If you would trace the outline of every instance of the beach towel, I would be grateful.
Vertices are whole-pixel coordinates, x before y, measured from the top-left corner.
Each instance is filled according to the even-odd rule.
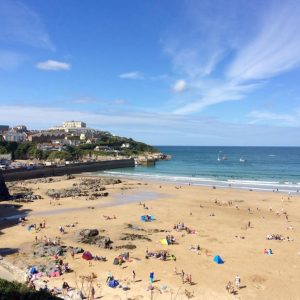
[[[215,263],[219,264],[223,264],[224,262],[220,256],[218,255],[216,255],[213,260]]]
[[[144,222],[150,222],[155,220],[155,217],[151,215],[144,215],[140,217],[140,220]]]
[[[168,241],[165,239],[163,239],[160,241],[162,245],[168,245]]]

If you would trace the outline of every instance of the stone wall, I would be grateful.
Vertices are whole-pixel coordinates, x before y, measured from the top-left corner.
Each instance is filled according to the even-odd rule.
[[[85,172],[93,172],[106,170],[118,168],[126,168],[135,166],[133,159],[124,159],[122,160],[116,160],[96,162],[81,163],[63,166],[59,167],[53,166],[48,166],[40,168],[30,170],[18,169],[11,169],[3,171],[3,176],[6,182],[11,181],[23,180],[30,179],[46,177],[59,176],[71,174],[77,174]]]

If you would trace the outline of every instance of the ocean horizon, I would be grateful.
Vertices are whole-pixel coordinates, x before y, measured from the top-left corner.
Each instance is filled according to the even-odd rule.
[[[203,146],[155,146],[162,152],[172,156],[172,160],[162,161],[158,161],[155,166],[150,167],[140,166],[133,168],[118,169],[100,172],[100,174],[110,175],[140,179],[173,182],[181,184],[188,184],[202,186],[229,187],[233,188],[284,192],[289,193],[297,193],[300,189],[300,147],[286,146],[276,147],[278,146]]]

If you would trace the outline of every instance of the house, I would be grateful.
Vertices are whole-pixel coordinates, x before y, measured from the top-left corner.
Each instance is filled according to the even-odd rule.
[[[65,135],[66,136],[64,132],[59,132],[44,131],[46,132],[35,133],[37,134],[32,134],[28,136],[28,141],[38,143],[51,143],[52,140],[56,140],[65,139]]]
[[[26,140],[27,138],[27,134],[23,132],[19,132],[14,130],[10,130],[6,132],[5,132],[3,136],[5,141],[12,142],[22,142]]]
[[[121,146],[121,148],[129,148],[130,146],[130,144],[128,143],[123,143]]]
[[[9,126],[7,125],[0,125],[0,134],[2,134],[2,135],[7,131],[9,130]]]

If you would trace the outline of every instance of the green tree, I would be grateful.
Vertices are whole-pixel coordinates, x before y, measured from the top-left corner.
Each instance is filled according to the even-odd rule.
[[[0,146],[0,154],[7,154],[8,152],[7,148],[3,146]]]

